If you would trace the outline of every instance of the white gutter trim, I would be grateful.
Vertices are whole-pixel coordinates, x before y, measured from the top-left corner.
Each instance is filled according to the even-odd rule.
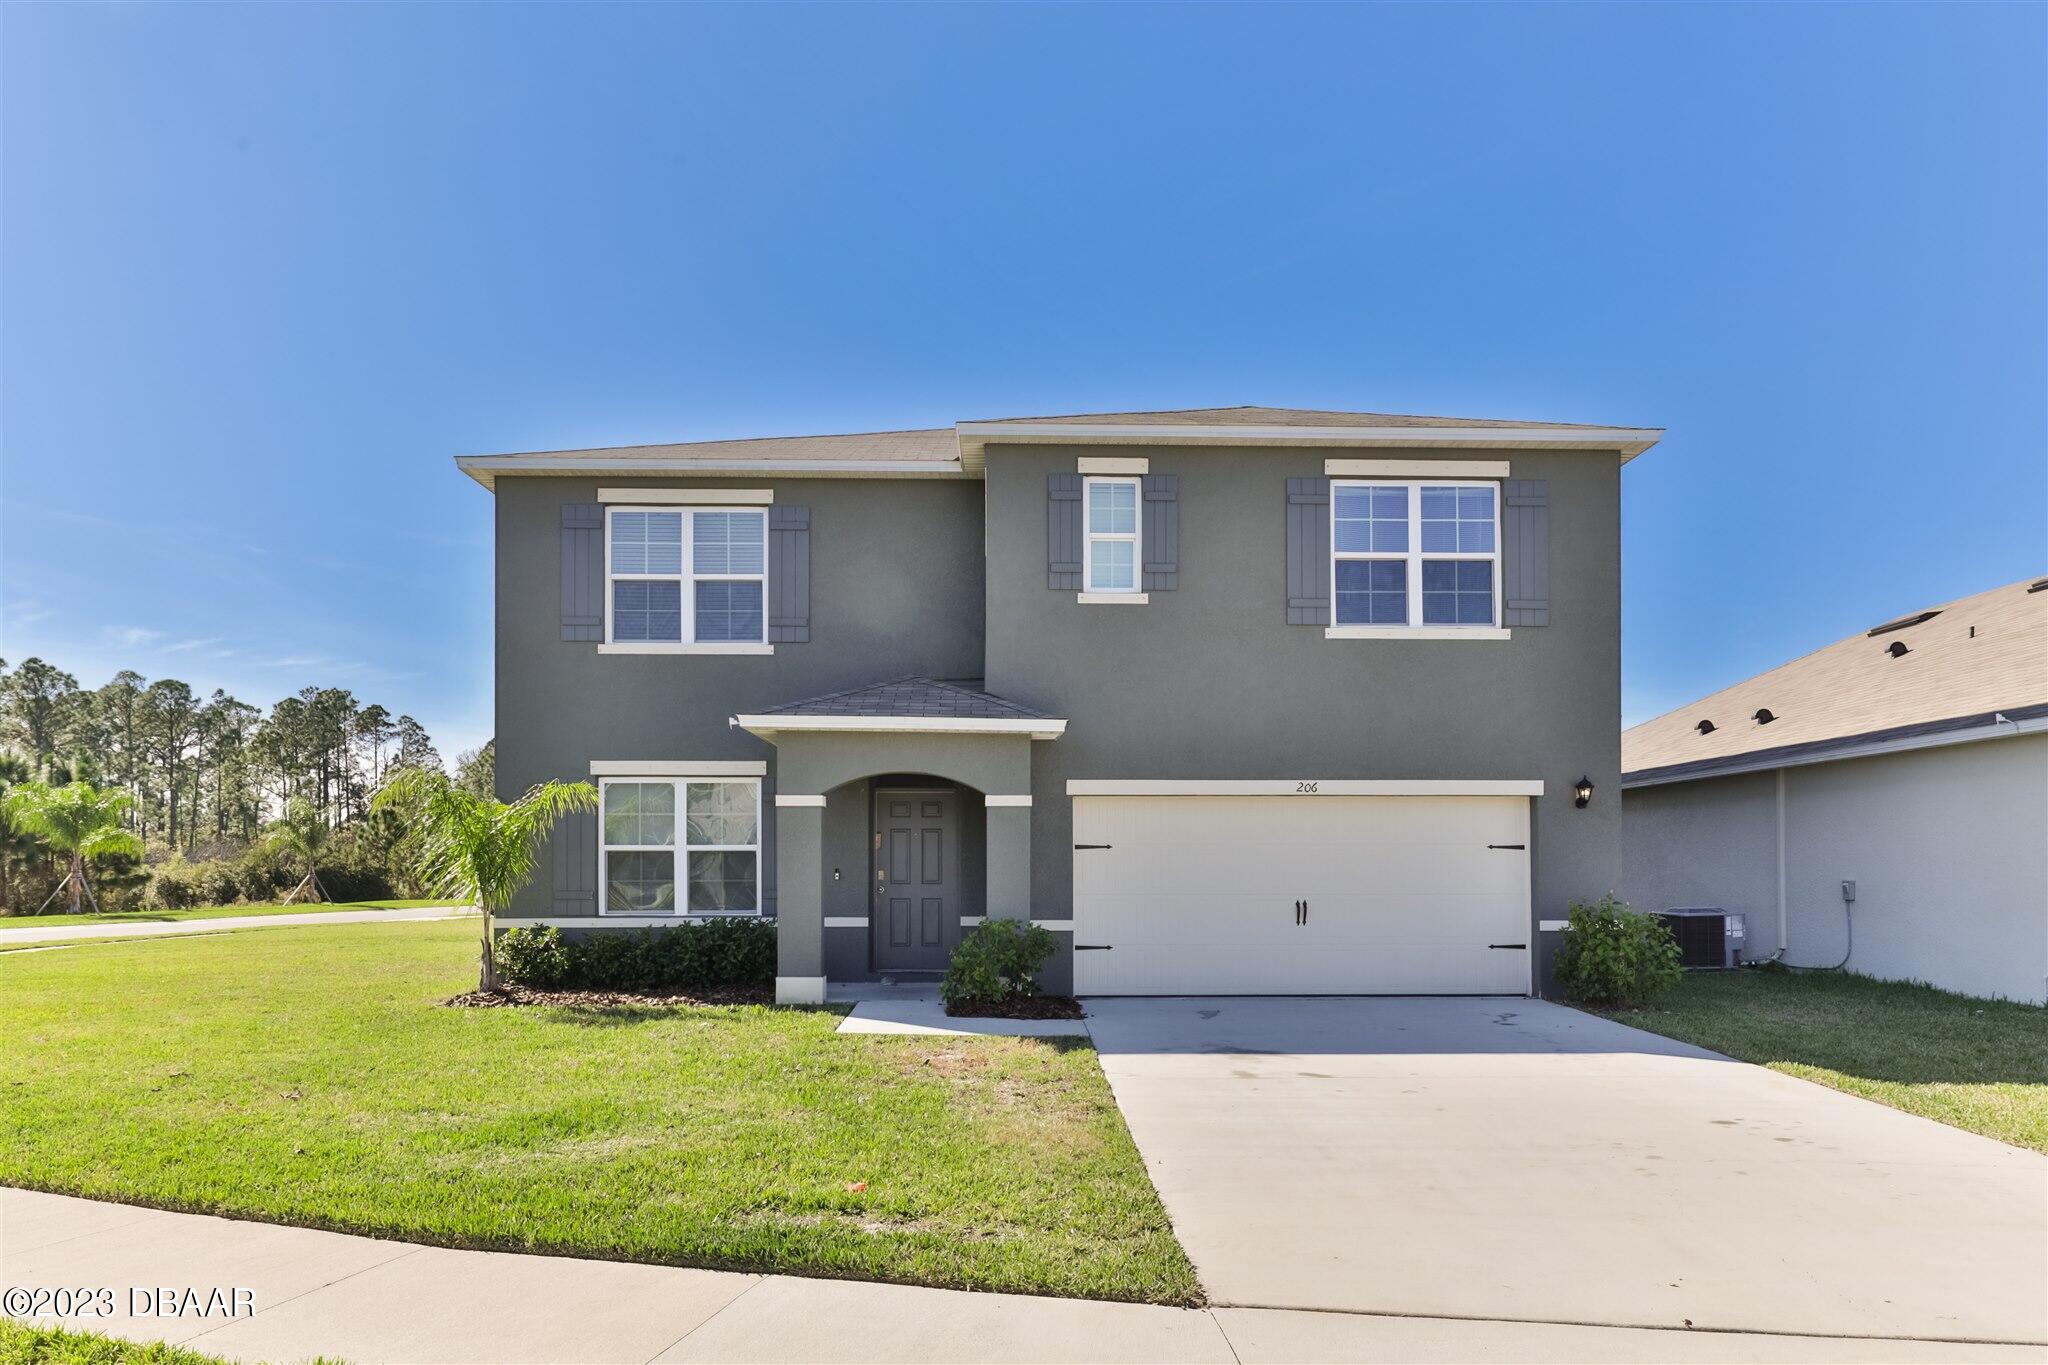
[[[1731,760],[1730,765],[1709,770],[1622,779],[1622,790],[1695,781],[1825,763],[2048,732],[2048,716],[2021,721],[2003,720],[1968,729],[1884,740],[1800,756],[1768,755],[1746,763]]]
[[[978,477],[978,471],[969,474],[958,460],[719,460],[672,458],[649,458],[626,460],[535,458],[515,456],[457,456],[457,468],[490,489],[498,475],[597,477],[651,476],[669,478],[699,476],[722,477],[738,474],[765,477]]]
[[[1479,780],[1441,779],[1345,780],[1283,778],[1247,780],[1172,779],[1164,780],[1067,780],[1066,794],[1072,796],[1298,796],[1307,799],[1330,796],[1478,796],[1487,797],[1542,796],[1544,788],[1543,780]]]
[[[955,424],[965,464],[978,466],[980,447],[989,442],[1013,444],[1134,444],[1265,446],[1337,446],[1612,449],[1631,459],[1661,441],[1664,429],[1513,427],[1298,426],[1294,425],[1124,425],[1116,424],[971,422]]]
[[[740,714],[732,718],[738,727],[765,738],[784,731],[813,732],[970,734],[989,735],[1027,735],[1034,739],[1054,739],[1063,734],[1068,723],[1065,719],[1029,718],[812,716],[773,714]]]

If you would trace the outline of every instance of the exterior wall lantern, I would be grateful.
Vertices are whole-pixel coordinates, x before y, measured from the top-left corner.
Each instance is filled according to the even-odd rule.
[[[1575,807],[1583,809],[1591,802],[1595,787],[1589,776],[1582,776],[1575,785]]]

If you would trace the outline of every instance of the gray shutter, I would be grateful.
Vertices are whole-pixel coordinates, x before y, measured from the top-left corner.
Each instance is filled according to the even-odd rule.
[[[1147,591],[1177,589],[1179,516],[1176,474],[1144,475],[1143,482],[1143,543],[1144,553],[1142,588]]]
[[[1510,480],[1503,483],[1503,625],[1510,627],[1548,626],[1549,620],[1548,559],[1549,507],[1546,481]]]
[[[1047,476],[1047,533],[1048,585],[1049,589],[1077,591],[1082,588],[1082,475],[1054,473]]]
[[[580,810],[564,815],[554,827],[551,838],[554,879],[553,914],[594,915],[597,910],[597,813],[593,810]]]
[[[604,573],[603,510],[599,504],[563,504],[560,516],[561,574],[561,640],[589,642],[603,640]]]
[[[1287,595],[1289,625],[1329,625],[1332,619],[1330,593],[1330,480],[1325,477],[1287,479]]]
[[[773,505],[769,510],[769,581],[772,595],[767,636],[769,643],[802,643],[810,640],[810,536],[808,507]]]

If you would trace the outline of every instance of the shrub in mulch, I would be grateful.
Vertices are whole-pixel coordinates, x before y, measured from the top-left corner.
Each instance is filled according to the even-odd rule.
[[[678,993],[649,993],[591,990],[540,990],[518,985],[505,985],[496,990],[472,992],[455,996],[444,1002],[448,1006],[468,1008],[547,1006],[593,1009],[766,1005],[774,1003],[772,987],[747,985],[737,986],[709,986]]]
[[[1048,995],[1031,995],[992,999],[979,997],[954,1000],[947,1003],[945,1013],[955,1017],[1006,1018],[1048,1020],[1078,1020],[1085,1016],[1079,1001],[1070,996]]]

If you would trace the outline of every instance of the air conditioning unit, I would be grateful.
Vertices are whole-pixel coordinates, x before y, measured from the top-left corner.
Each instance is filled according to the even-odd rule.
[[[1746,944],[1744,915],[1716,908],[1688,907],[1667,909],[1658,916],[1671,930],[1679,945],[1682,966],[1689,969],[1725,969],[1737,966]]]

